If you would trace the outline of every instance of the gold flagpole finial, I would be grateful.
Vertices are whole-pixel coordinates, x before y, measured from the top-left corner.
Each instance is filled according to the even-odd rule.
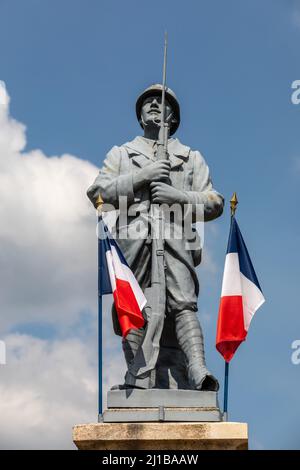
[[[100,215],[102,208],[102,206],[104,202],[100,194],[99,195],[96,200],[96,209]]]
[[[234,192],[232,197],[230,201],[231,214],[232,218],[235,214],[238,203],[238,201],[237,197],[236,192]]]

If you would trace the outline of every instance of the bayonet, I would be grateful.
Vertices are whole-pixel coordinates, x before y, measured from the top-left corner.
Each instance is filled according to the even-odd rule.
[[[167,32],[165,32],[164,45],[163,73],[162,80],[162,99],[161,103],[162,109],[162,116],[159,137],[157,144],[157,159],[168,159],[167,143],[168,145],[168,128],[169,124],[166,121],[166,108],[165,104],[166,86],[166,82],[167,60],[167,49],[168,43]]]

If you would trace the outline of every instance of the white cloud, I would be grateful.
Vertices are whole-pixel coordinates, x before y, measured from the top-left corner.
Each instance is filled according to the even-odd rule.
[[[40,150],[24,152],[26,141],[25,126],[9,116],[9,98],[4,83],[0,81],[0,240],[1,244],[0,261],[0,290],[1,302],[0,325],[0,338],[6,340],[7,364],[0,369],[0,444],[2,448],[66,448],[71,446],[71,426],[78,422],[95,421],[97,417],[96,388],[96,363],[97,359],[96,336],[96,258],[95,213],[84,192],[97,173],[97,167],[71,155],[56,156],[49,158]],[[9,330],[17,324],[30,322],[50,322],[62,334],[68,333],[69,337],[52,340],[44,340],[24,335],[13,335],[3,338],[4,332]],[[82,311],[94,312],[93,326],[95,331],[88,339],[72,335],[72,327],[78,323]]]
[[[26,142],[25,127],[11,118],[9,114],[9,100],[4,83],[0,81],[0,221],[0,240],[1,244],[0,261],[1,266],[0,281],[0,293],[2,306],[0,320],[0,331],[14,322],[36,319],[52,321],[58,323],[72,322],[81,310],[95,310],[96,290],[96,244],[94,211],[86,196],[86,189],[93,180],[97,172],[97,168],[88,162],[67,154],[61,156],[48,158],[41,150],[23,152]]]
[[[52,339],[42,339],[23,334],[10,334],[4,337],[7,352],[6,365],[0,367],[0,449],[74,449],[72,441],[72,428],[75,424],[93,422],[97,422],[98,402],[98,368],[97,329],[96,318],[91,321],[92,332],[86,337],[65,336]],[[103,405],[106,409],[106,395],[112,385],[123,383],[125,365],[121,345],[121,338],[114,335],[110,316],[111,296],[105,296],[103,303]],[[69,330],[71,336],[72,325]]]
[[[0,367],[0,449],[74,449],[72,441],[72,428],[75,424],[97,422],[98,400],[98,359],[96,322],[92,321],[93,334],[86,338],[67,337],[50,340],[38,338],[22,334],[10,334],[3,338],[6,344],[7,356],[6,365]],[[106,409],[106,393],[114,384],[123,383],[125,364],[121,347],[121,339],[113,335],[109,308],[112,300],[108,296],[104,298],[103,319],[103,405]]]
[[[0,368],[1,379],[0,384],[0,414],[1,418],[0,435],[0,445],[2,449],[73,448],[71,437],[71,430],[73,425],[80,422],[89,422],[97,420],[97,391],[95,359],[96,355],[96,348],[88,347],[77,339],[51,341],[43,340],[24,335],[11,335],[5,338],[8,352],[7,365]]]

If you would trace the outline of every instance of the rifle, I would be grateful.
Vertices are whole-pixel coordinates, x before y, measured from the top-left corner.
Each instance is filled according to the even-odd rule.
[[[129,369],[129,375],[125,383],[137,384],[136,380],[132,381],[132,376],[138,380],[138,385],[148,388],[152,386],[149,374],[155,367],[158,358],[160,347],[160,340],[164,324],[166,301],[166,287],[165,276],[164,253],[164,215],[162,209],[156,204],[151,204],[150,215],[152,230],[152,255],[151,278],[151,287],[145,289],[145,295],[147,299],[147,303],[145,310],[148,323],[143,341],[136,354],[134,360]],[[166,120],[165,98],[166,86],[167,41],[167,33],[165,33],[164,48],[163,74],[162,93],[162,118],[160,127],[159,138],[157,142],[157,159],[168,159],[168,130],[169,124]]]

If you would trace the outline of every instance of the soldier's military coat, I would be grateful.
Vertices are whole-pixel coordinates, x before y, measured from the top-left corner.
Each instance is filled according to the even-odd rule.
[[[88,190],[88,196],[95,205],[99,194],[105,203],[111,204],[118,210],[120,196],[126,196],[129,209],[128,225],[124,226],[119,222],[116,237],[127,261],[143,289],[149,286],[151,275],[151,240],[145,232],[142,237],[130,237],[131,230],[141,224],[141,220],[145,220],[149,214],[151,193],[148,187],[144,186],[135,192],[133,188],[133,174],[155,160],[156,142],[139,136],[133,140],[119,147],[115,146],[109,151],[102,167],[95,181]],[[198,221],[201,211],[197,214],[195,208],[197,203],[204,206],[204,221],[213,220],[222,213],[224,201],[222,196],[213,188],[208,166],[199,151],[195,151],[183,144],[176,138],[170,138],[168,142],[168,152],[171,165],[170,178],[171,185],[185,194],[193,209],[193,222]],[[166,308],[168,313],[183,310],[197,310],[197,299],[199,288],[195,267],[201,262],[201,249],[199,236],[195,231],[196,244],[193,240],[193,250],[188,249],[186,237],[179,238],[173,237],[165,239],[165,251],[167,302]],[[128,232],[129,238],[123,239],[124,231]],[[120,333],[118,326],[114,323],[116,333]],[[175,224],[171,219],[169,225]],[[141,213],[135,212],[141,208]]]

